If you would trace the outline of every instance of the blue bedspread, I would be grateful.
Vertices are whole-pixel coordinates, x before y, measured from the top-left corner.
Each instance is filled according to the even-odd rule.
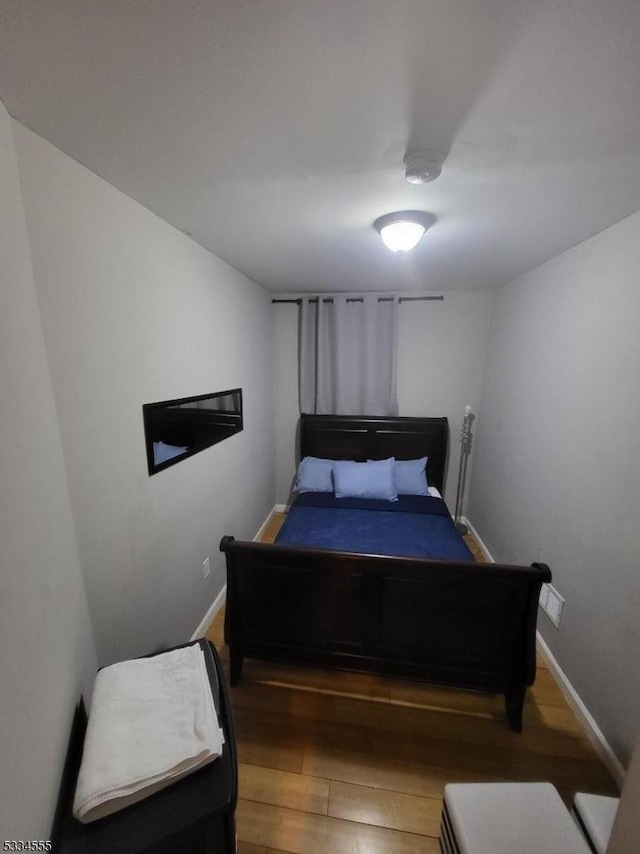
[[[472,561],[473,557],[464,541],[456,530],[444,501],[438,498],[418,496],[400,496],[397,502],[369,499],[339,499],[328,493],[305,493],[298,496],[291,508],[276,540],[277,544],[361,553]]]

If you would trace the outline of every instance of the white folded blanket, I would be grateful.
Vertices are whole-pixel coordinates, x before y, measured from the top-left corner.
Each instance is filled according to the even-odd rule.
[[[73,813],[80,822],[89,823],[139,801],[212,761],[222,754],[223,735],[219,726],[203,653],[198,644],[147,658],[127,661],[104,668],[97,675],[85,739],[83,755],[74,798]]]

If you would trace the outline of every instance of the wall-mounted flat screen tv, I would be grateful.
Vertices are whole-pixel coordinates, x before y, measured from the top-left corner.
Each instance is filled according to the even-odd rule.
[[[142,405],[149,475],[152,475],[243,430],[242,388],[197,396]]]

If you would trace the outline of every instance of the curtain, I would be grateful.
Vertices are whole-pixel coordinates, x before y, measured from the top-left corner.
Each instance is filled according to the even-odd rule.
[[[382,301],[377,295],[353,296],[340,295],[329,298],[318,297],[302,298],[300,310],[299,348],[299,400],[301,413],[392,416],[397,414],[396,384],[397,298],[385,297]]]

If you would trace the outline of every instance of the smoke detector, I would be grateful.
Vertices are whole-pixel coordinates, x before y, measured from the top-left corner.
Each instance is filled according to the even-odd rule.
[[[440,175],[445,158],[445,154],[435,150],[418,150],[420,151],[410,152],[404,157],[405,175],[407,181],[414,184],[420,184],[429,182],[434,180]]]

